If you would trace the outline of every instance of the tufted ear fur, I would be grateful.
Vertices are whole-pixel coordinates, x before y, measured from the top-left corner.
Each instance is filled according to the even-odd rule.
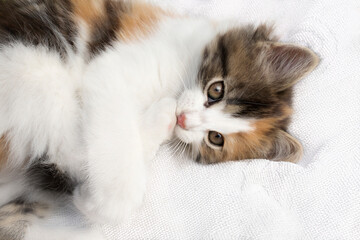
[[[284,161],[291,162],[295,163],[299,161],[302,156],[303,152],[303,150],[302,146],[299,141],[286,132],[282,130],[279,130],[276,135],[275,140],[271,149],[268,154],[267,158],[276,161]]]
[[[305,76],[313,70],[319,63],[319,59],[317,55],[309,49],[304,47],[298,46],[291,44],[286,44],[275,42],[259,42],[260,52],[258,56],[258,61],[269,77],[270,84],[278,85],[277,86],[280,92],[292,86],[299,80]]]

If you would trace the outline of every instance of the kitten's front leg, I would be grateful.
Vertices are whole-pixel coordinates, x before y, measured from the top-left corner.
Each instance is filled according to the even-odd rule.
[[[153,104],[145,113],[139,122],[136,114],[130,106],[125,106],[120,109],[106,109],[104,105],[100,108],[95,110],[96,116],[91,118],[91,124],[88,128],[86,137],[88,150],[88,154],[87,159],[88,163],[87,170],[88,178],[86,182],[76,189],[74,196],[74,203],[86,216],[96,222],[109,222],[117,223],[127,219],[142,203],[146,187],[146,177],[147,173],[145,161],[153,158],[161,143],[168,139],[172,136],[173,130],[176,123],[175,111],[176,107],[176,100],[165,98]]]
[[[126,219],[142,204],[146,186],[146,165],[145,167],[141,136],[138,125],[138,118],[131,104],[125,104],[120,107],[116,104],[110,104],[108,101],[107,104],[102,104],[98,106],[91,106],[92,110],[96,114],[85,117],[88,121],[85,125],[87,153],[86,159],[87,163],[86,169],[86,173],[88,177],[83,184],[76,189],[74,195],[74,202],[78,209],[94,222],[106,222],[119,223]]]

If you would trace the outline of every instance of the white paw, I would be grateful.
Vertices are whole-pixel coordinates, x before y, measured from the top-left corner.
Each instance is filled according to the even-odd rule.
[[[176,123],[176,113],[175,115],[176,107],[176,100],[173,98],[163,98],[158,102],[156,103],[156,107],[155,118],[153,124],[154,130],[155,128],[158,135],[163,137],[163,141],[168,140],[172,137]]]
[[[163,98],[154,104],[153,104],[149,110],[150,117],[149,127],[151,127],[155,135],[161,138],[160,142],[168,140],[173,136],[174,130],[176,123],[176,111],[177,101],[173,98]]]
[[[122,223],[129,219],[140,207],[142,205],[145,193],[145,181],[136,185],[129,183],[125,183],[122,185],[118,185],[114,184],[113,186],[102,189],[90,190],[89,186],[83,185],[76,188],[74,194],[74,205],[91,221],[98,223],[104,223],[117,224]]]

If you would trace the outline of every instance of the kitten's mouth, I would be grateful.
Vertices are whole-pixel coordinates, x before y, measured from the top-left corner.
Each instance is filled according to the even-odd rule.
[[[187,130],[183,128],[182,128],[178,123],[175,127],[174,133],[175,131],[175,136],[182,142],[183,142],[187,144],[191,143],[191,139],[187,136],[188,130]]]

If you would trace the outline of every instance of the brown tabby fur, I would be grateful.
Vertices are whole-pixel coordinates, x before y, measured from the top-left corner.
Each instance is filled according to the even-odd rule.
[[[224,79],[225,95],[221,102],[226,104],[225,111],[233,116],[252,120],[253,131],[235,133],[224,136],[224,146],[220,148],[211,146],[205,141],[201,144],[199,160],[206,163],[224,162],[222,161],[262,158],[294,162],[298,161],[301,156],[302,150],[301,144],[286,132],[292,112],[291,108],[293,85],[308,73],[313,70],[318,63],[318,57],[308,49],[292,45],[276,42],[277,38],[271,37],[272,29],[264,25],[257,28],[250,26],[233,30],[219,36],[205,49],[203,59],[198,78],[205,91],[212,79]]]

